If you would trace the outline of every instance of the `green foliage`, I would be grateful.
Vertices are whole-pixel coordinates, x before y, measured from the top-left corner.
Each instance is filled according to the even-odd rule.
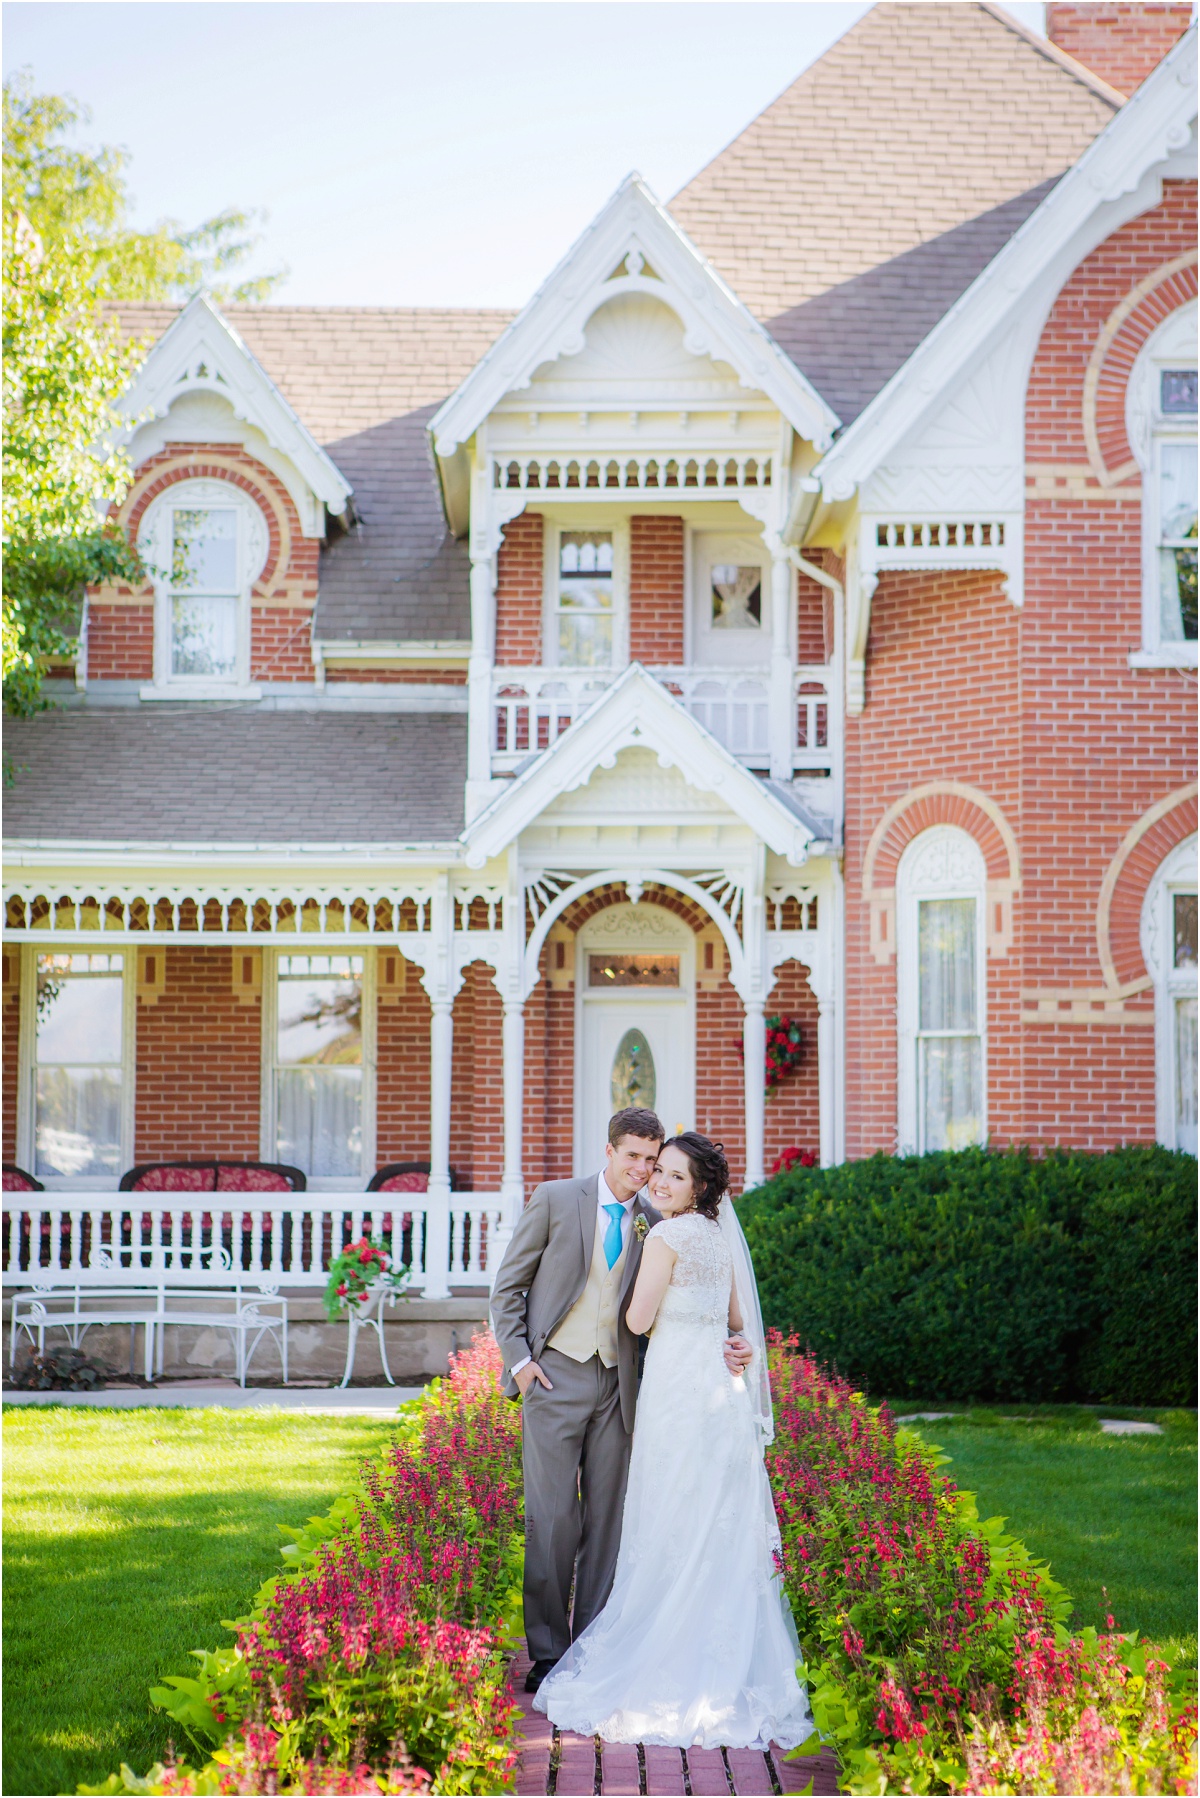
[[[106,1377],[112,1377],[112,1370],[101,1363],[93,1362],[81,1350],[65,1345],[42,1354],[35,1354],[13,1375],[12,1384],[16,1389],[33,1391],[66,1390],[82,1391],[103,1389]]]
[[[410,1270],[406,1263],[393,1269],[383,1243],[375,1238],[364,1237],[351,1245],[331,1261],[323,1301],[324,1308],[330,1321],[337,1322],[355,1306],[367,1302],[373,1289],[382,1286],[397,1294],[403,1291],[409,1282]]]
[[[284,276],[279,273],[231,284],[227,277],[250,257],[259,240],[253,232],[255,215],[229,209],[189,230],[172,220],[163,220],[149,230],[135,230],[129,223],[131,200],[126,182],[127,152],[109,145],[92,151],[66,142],[90,117],[86,109],[69,97],[36,93],[27,69],[4,84],[4,182],[7,208],[21,211],[43,243],[73,242],[96,298],[113,301],[180,300],[205,287],[220,302],[258,301],[267,298]]]
[[[1077,1398],[1133,1403],[1194,1404],[1196,1387],[1195,1160],[1157,1147],[1133,1147],[1102,1155],[1066,1150],[1039,1159],[1023,1151],[995,1153],[980,1149],[905,1158],[881,1156],[828,1169],[794,1167],[751,1194],[739,1207],[754,1259],[766,1319],[868,1390],[903,1397],[1044,1401]]]
[[[72,657],[77,651],[81,602],[88,585],[144,577],[136,551],[121,532],[98,521],[126,493],[129,477],[118,407],[149,344],[125,336],[110,306],[118,301],[181,298],[207,283],[221,297],[262,298],[278,277],[222,288],[219,279],[249,255],[248,216],[229,211],[188,232],[169,220],[144,233],[130,228],[124,152],[109,148],[89,153],[63,141],[87,117],[70,99],[35,93],[27,73],[4,85],[3,357],[4,481],[3,674],[5,707],[10,713],[27,716],[43,708],[42,680],[47,661]]]

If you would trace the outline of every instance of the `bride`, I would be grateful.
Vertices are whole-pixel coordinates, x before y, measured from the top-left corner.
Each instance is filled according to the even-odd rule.
[[[690,1131],[667,1141],[648,1185],[662,1219],[647,1235],[626,1322],[635,1334],[652,1330],[639,1397],[618,1561],[610,1600],[541,1685],[533,1704],[562,1729],[609,1740],[703,1748],[797,1746],[814,1728],[796,1672],[798,1645],[775,1563],[780,1539],[761,1451],[773,1432],[761,1317],[746,1244],[728,1197],[729,1169],[721,1147]],[[729,1330],[742,1331],[754,1345],[755,1357],[744,1377],[729,1374],[721,1351]]]

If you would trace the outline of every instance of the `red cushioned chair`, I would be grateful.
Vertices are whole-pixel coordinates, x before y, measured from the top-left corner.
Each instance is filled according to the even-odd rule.
[[[43,1184],[25,1170],[13,1164],[3,1164],[3,1191],[8,1192],[39,1192],[45,1190]]]
[[[388,1164],[377,1170],[368,1183],[367,1191],[425,1192],[428,1188],[428,1179],[431,1164],[428,1160]],[[460,1190],[459,1176],[451,1166],[449,1173],[451,1191]]]
[[[287,1164],[259,1162],[227,1162],[215,1160],[190,1162],[158,1162],[134,1166],[121,1176],[119,1191],[158,1192],[232,1192],[241,1193],[294,1192],[306,1190],[306,1177],[302,1170]]]

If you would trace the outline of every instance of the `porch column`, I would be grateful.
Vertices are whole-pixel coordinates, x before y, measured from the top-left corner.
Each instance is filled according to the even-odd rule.
[[[426,1282],[423,1295],[428,1298],[449,1297],[450,1211],[449,1151],[453,1054],[452,999],[438,997],[431,1001],[430,1042],[430,1172],[428,1181],[425,1250]]]
[[[790,781],[793,773],[792,759],[795,742],[795,709],[793,695],[793,674],[791,614],[794,579],[791,564],[785,553],[776,553],[773,549],[771,571],[772,645],[768,708],[770,774],[773,779]]]
[[[518,997],[505,1000],[503,1023],[504,1164],[501,1193],[503,1215],[502,1226],[507,1239],[520,1217],[524,1203],[523,1157],[524,1043],[524,1001]]]
[[[750,997],[744,1001],[743,1047],[744,1053],[745,1159],[744,1190],[761,1184],[764,1177],[765,1082],[765,1049],[766,1037],[763,999]]]
[[[817,1045],[818,1049],[819,1144],[819,1160],[822,1167],[832,1166],[836,1160],[836,1063],[837,1009],[835,997],[828,993],[818,999]]]
[[[468,738],[467,771],[468,789],[483,799],[491,777],[491,693],[493,600],[495,581],[495,558],[491,554],[472,558],[470,577],[471,609],[471,651],[468,667]]]

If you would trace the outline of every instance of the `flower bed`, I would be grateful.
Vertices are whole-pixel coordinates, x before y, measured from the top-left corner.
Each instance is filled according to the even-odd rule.
[[[197,1771],[182,1763],[156,1767],[141,1781],[125,1767],[101,1786],[79,1788],[93,1793],[499,1793],[512,1787],[516,1713],[505,1678],[520,1619],[520,1418],[500,1391],[498,1354],[493,1339],[481,1336],[453,1361],[451,1373],[400,1416],[400,1432],[381,1465],[364,1467],[363,1489],[296,1532],[284,1554],[288,1569],[262,1586],[248,1615],[236,1621],[233,1647],[197,1652],[201,1677],[174,1676],[150,1694],[209,1759]]]
[[[1181,1678],[1133,1638],[1067,1633],[1068,1595],[996,1519],[980,1522],[973,1498],[937,1472],[937,1453],[894,1425],[885,1405],[873,1410],[845,1381],[830,1378],[775,1332],[770,1352],[777,1432],[768,1460],[783,1540],[783,1572],[804,1650],[815,1722],[842,1758],[843,1790],[854,1793],[1183,1792],[1195,1790],[1196,1712]]]

